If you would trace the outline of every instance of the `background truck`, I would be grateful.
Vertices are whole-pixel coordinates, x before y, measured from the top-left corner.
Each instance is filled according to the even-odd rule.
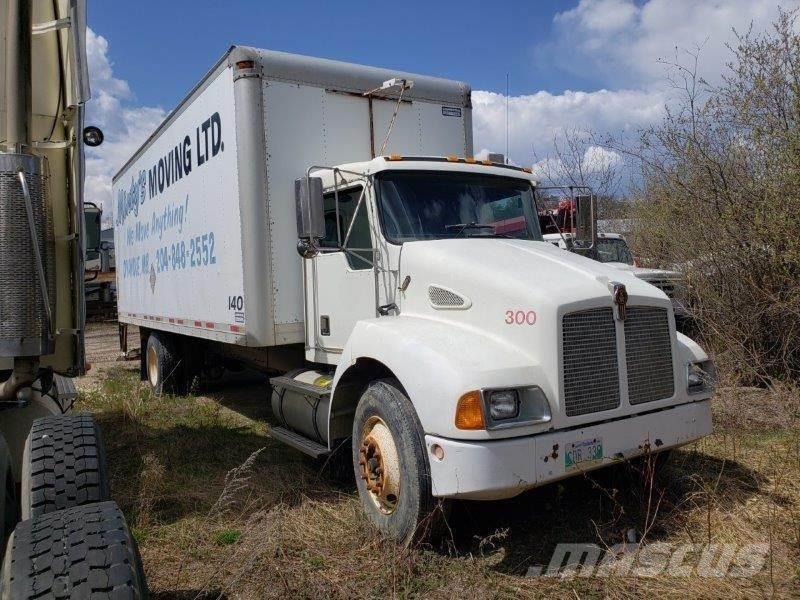
[[[87,318],[98,317],[116,317],[116,280],[113,237],[113,230],[109,228],[102,231],[101,226],[103,211],[93,203],[84,202],[84,216],[87,234],[85,242],[86,258],[84,269],[84,281],[85,313]]]
[[[671,301],[678,331],[689,334],[693,329],[691,316],[687,309],[688,295],[684,277],[680,272],[639,266],[632,253],[625,238],[620,233],[599,232],[594,245],[586,255],[598,261],[631,273],[638,278],[656,287],[666,294]],[[568,230],[560,233],[549,233],[542,235],[545,240],[565,250],[573,250],[571,242],[575,234]]]
[[[113,179],[119,321],[139,326],[142,345],[141,374],[156,391],[183,391],[198,374],[238,360],[272,375],[273,436],[314,457],[348,447],[365,514],[383,533],[405,543],[426,533],[448,498],[497,499],[592,469],[684,444],[711,432],[712,363],[696,343],[676,332],[671,302],[662,292],[621,270],[560,250],[542,239],[530,170],[473,159],[470,90],[465,83],[245,47],[231,47]]]
[[[77,392],[70,378],[84,373],[84,274],[86,238],[99,235],[99,220],[90,220],[96,231],[87,229],[83,213],[84,143],[96,145],[102,137],[98,129],[83,126],[83,106],[89,97],[84,39],[86,30],[85,2],[76,0],[39,1],[0,0],[0,43],[4,50],[0,81],[0,380],[0,536],[5,547],[0,590],[1,598],[146,598],[147,592],[136,546],[119,509],[110,499],[104,452],[99,430],[89,414],[69,414]]]

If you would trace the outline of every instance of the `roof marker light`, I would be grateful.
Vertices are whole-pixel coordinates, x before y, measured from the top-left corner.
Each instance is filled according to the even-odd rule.
[[[459,158],[455,155],[451,154],[446,157],[446,160],[449,162],[458,162],[459,160]]]

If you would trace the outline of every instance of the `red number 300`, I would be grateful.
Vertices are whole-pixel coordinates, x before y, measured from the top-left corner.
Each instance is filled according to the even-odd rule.
[[[531,310],[526,311],[522,310],[507,310],[505,313],[505,323],[511,325],[534,325],[537,320],[537,315],[535,311]]]

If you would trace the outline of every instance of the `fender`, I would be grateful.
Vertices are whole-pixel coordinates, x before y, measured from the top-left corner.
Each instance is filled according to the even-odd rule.
[[[690,362],[699,362],[707,360],[709,358],[707,354],[700,345],[690,338],[682,333],[677,332],[677,344],[678,358],[681,364],[686,364]]]
[[[479,439],[500,438],[538,433],[548,428],[547,424],[492,431],[466,431],[457,429],[454,424],[455,408],[459,397],[469,391],[482,388],[539,385],[550,399],[554,397],[554,388],[546,379],[535,357],[504,341],[485,332],[462,325],[423,317],[398,315],[364,320],[357,323],[343,351],[335,373],[332,388],[332,401],[329,410],[329,428],[337,401],[336,388],[343,375],[362,357],[378,361],[394,374],[402,384],[416,410],[425,433],[456,439]]]
[[[688,385],[688,370],[686,366],[691,363],[708,361],[709,357],[702,347],[689,337],[677,331],[677,341],[676,345],[677,351],[677,361],[678,367],[682,369],[681,381],[684,386]],[[700,400],[710,398],[712,394],[712,389],[704,392],[700,392],[692,394],[692,400]],[[714,372],[712,377],[716,378],[716,373]],[[712,364],[713,366],[713,359],[711,359]]]

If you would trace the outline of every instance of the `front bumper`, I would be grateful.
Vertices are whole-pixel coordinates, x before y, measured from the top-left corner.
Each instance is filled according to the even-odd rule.
[[[458,441],[431,435],[425,435],[431,469],[433,496],[454,497],[481,500],[491,500],[513,497],[528,489],[645,454],[683,445],[712,433],[711,400],[703,400],[639,415],[635,415],[604,423],[525,437],[482,441]],[[581,463],[576,467],[566,468],[565,450],[571,443],[602,439],[603,458],[589,463]],[[436,459],[430,447],[437,443],[444,451],[442,460]]]

